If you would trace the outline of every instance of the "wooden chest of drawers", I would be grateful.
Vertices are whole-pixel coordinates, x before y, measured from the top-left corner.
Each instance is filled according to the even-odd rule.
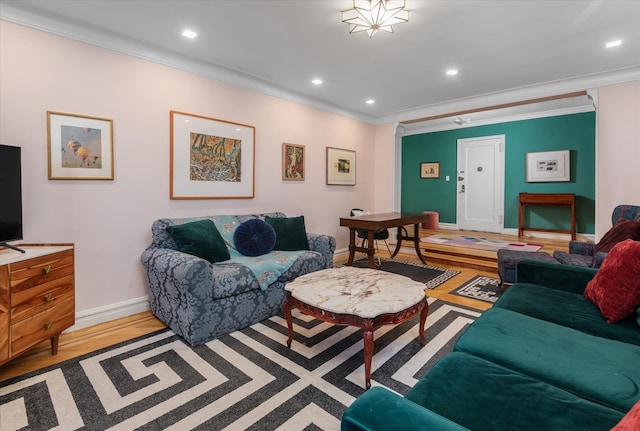
[[[0,365],[47,339],[51,339],[51,349],[54,356],[57,352],[59,335],[75,323],[74,250],[72,245],[21,246],[27,252],[20,256],[0,254]]]

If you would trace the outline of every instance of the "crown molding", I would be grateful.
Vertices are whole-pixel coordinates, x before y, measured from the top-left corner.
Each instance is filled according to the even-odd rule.
[[[406,136],[450,130],[454,130],[487,125],[503,123],[558,116],[575,114],[595,111],[595,106],[577,106],[579,107],[564,108],[560,109],[544,110],[534,112],[511,115],[502,115],[480,120],[473,120],[468,123],[461,125],[456,125],[451,121],[447,124],[430,125],[428,121],[423,123],[415,123],[415,128],[408,124],[402,131],[402,136]]]
[[[422,118],[466,110],[480,109],[484,107],[512,103],[520,101],[597,88],[608,85],[640,80],[640,65],[628,68],[592,75],[588,75],[508,90],[435,104],[401,112],[378,118],[378,124],[382,124],[409,121],[413,119]]]
[[[347,110],[323,101],[293,92],[274,83],[237,70],[185,56],[147,44],[131,40],[106,31],[98,30],[44,16],[5,4],[0,4],[0,19],[9,22],[38,30],[69,39],[156,63],[202,76],[240,87],[311,107],[323,111],[339,115],[372,124],[376,123],[376,118]]]

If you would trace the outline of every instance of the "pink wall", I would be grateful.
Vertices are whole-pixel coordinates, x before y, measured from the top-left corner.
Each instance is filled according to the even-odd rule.
[[[339,226],[338,218],[356,206],[384,212],[393,210],[395,125],[371,125],[150,62],[6,22],[0,20],[0,143],[23,147],[23,170],[25,242],[73,242],[76,246],[77,313],[84,315],[96,314],[127,305],[144,303],[147,292],[139,257],[150,240],[150,225],[156,218],[228,213],[244,213],[280,210],[290,215],[305,215],[308,230],[337,236],[339,250],[348,244],[348,230]],[[169,114],[172,109],[256,126],[256,198],[237,200],[169,200]],[[597,192],[597,232],[600,237],[609,227],[611,209],[620,202],[640,204],[636,170],[640,155],[640,81],[599,88]],[[46,111],[56,111],[110,118],[114,120],[115,181],[51,181],[47,179]],[[328,145],[357,151],[357,186],[326,186],[325,181],[325,150]],[[306,145],[307,179],[303,182],[281,181],[281,146],[283,142]]]
[[[355,206],[372,208],[374,204],[376,128],[371,125],[136,58],[6,22],[0,20],[0,143],[22,147],[25,242],[71,242],[76,244],[77,312],[87,314],[102,307],[109,308],[146,297],[147,291],[139,256],[150,241],[150,225],[156,218],[219,214],[237,214],[279,210],[291,215],[304,214],[308,231],[326,233],[337,237],[339,249],[348,244],[348,230],[339,226],[339,218]],[[256,186],[254,199],[199,200],[169,200],[169,114],[170,110],[177,110],[256,126]],[[115,181],[56,181],[47,179],[46,111],[56,111],[114,119]],[[325,150],[327,146],[351,149],[357,152],[357,186],[326,186],[325,181]],[[281,147],[283,142],[306,145],[306,179],[303,183],[281,181]],[[388,211],[386,203],[375,208]]]
[[[597,142],[597,150],[596,219],[596,233],[599,240],[611,227],[611,212],[616,205],[623,204],[629,204],[640,205],[640,183],[638,179],[638,171],[640,164],[640,80],[627,83],[607,86],[598,89]]]

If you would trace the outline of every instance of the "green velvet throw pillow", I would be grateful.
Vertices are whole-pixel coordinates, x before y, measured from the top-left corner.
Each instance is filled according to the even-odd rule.
[[[304,220],[304,216],[292,217],[272,217],[266,216],[265,221],[274,228],[276,235],[276,242],[272,250],[290,251],[301,250],[309,250],[309,245]]]
[[[221,235],[212,220],[206,219],[180,225],[168,226],[166,229],[177,245],[179,251],[202,258],[212,263],[217,262],[225,261],[230,259],[229,251]]]

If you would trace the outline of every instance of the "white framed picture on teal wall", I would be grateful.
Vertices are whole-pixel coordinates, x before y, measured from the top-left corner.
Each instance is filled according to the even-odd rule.
[[[563,151],[535,152],[526,154],[526,182],[563,182],[570,181],[570,150],[561,150]]]

